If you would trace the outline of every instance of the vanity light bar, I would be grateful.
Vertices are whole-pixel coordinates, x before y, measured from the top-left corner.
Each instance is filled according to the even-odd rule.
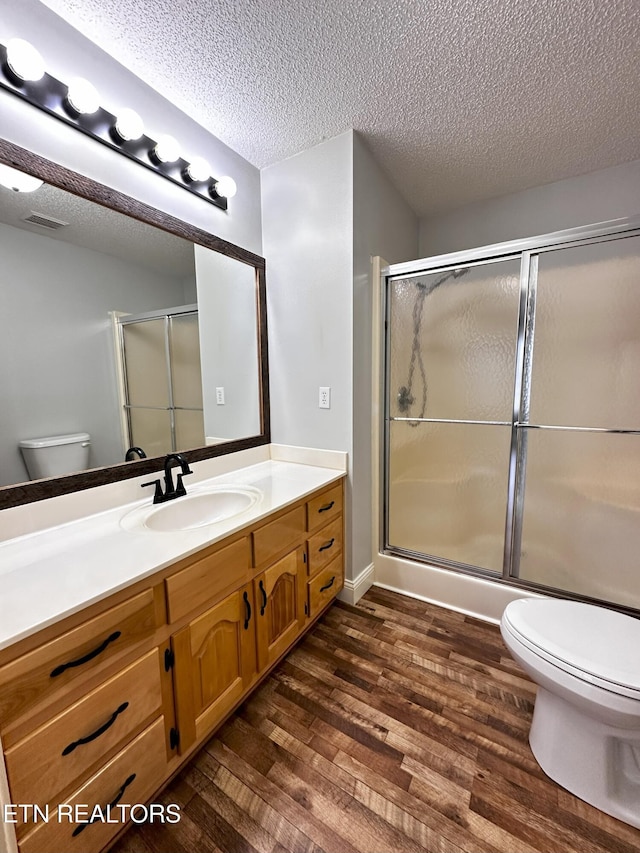
[[[21,39],[12,39],[5,45],[0,44],[0,86],[26,101],[114,150],[119,152],[223,210],[227,210],[227,199],[235,194],[235,182],[229,177],[213,178],[207,163],[201,157],[189,161],[179,156],[179,146],[173,138],[164,136],[154,140],[145,135],[142,119],[132,109],[124,109],[116,116],[99,105],[99,94],[90,82],[76,77],[68,86],[44,71],[44,64],[35,48]]]

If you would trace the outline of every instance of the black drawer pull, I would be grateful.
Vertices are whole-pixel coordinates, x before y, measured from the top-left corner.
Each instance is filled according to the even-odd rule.
[[[260,611],[260,615],[264,617],[265,610],[267,603],[267,594],[261,579],[259,583],[259,588],[262,594],[263,598],[262,605]]]
[[[334,506],[335,502],[333,499],[330,503],[324,506],[319,508],[318,511],[320,513],[330,510]]]
[[[79,659],[62,664],[56,667],[50,674],[52,678],[60,675],[68,669],[83,665],[99,655],[106,649],[108,645],[118,639],[121,635],[121,631],[115,631],[99,646],[91,652]]]
[[[135,773],[129,776],[124,782],[115,798],[103,809],[100,810],[103,814],[116,807],[124,795],[126,788],[137,778]],[[78,825],[72,834],[72,838],[78,835],[88,826],[94,822],[100,820],[100,816],[97,816],[90,819],[90,820]]]
[[[248,629],[251,617],[251,607],[248,598],[248,594],[245,590],[243,594],[243,599],[245,604],[246,610],[246,617],[244,623],[244,629],[246,630]]]
[[[335,579],[334,575],[329,582],[324,586],[320,588],[320,592],[326,591],[327,589],[331,588],[334,583]]]
[[[328,542],[326,543],[317,550],[320,552],[330,549],[333,545],[335,541],[335,538],[333,538]]]
[[[108,721],[90,735],[84,738],[79,739],[69,744],[62,752],[62,756],[66,756],[75,750],[79,746],[89,743],[104,734],[115,722],[118,716],[126,710],[129,705],[129,702],[123,702],[114,712]]]

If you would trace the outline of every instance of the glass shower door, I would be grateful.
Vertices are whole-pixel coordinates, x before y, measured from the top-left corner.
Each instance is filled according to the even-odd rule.
[[[176,447],[180,449],[199,447],[205,444],[203,408],[203,389],[202,385],[198,313],[169,316],[169,333],[172,398],[174,407],[175,439]]]
[[[129,423],[129,446],[140,446],[149,457],[165,454],[172,449],[172,422],[167,364],[166,323],[165,318],[160,318],[122,324],[123,349],[126,389],[126,401]]]
[[[539,253],[530,299],[536,310],[528,334],[528,349],[531,353],[530,399],[523,402],[523,423],[518,426],[520,455],[527,463],[519,472],[518,490],[522,497],[522,527],[513,554],[520,553],[519,570],[516,563],[513,573],[522,580],[638,608],[640,593],[640,237],[629,237]]]
[[[389,280],[387,299],[387,419],[385,545],[398,553],[425,557],[437,564],[479,568],[495,576],[503,573],[505,522],[507,515],[519,317],[521,312],[520,257],[395,278]]]
[[[127,415],[127,428],[126,445],[142,447],[148,457],[164,455],[173,451],[203,446],[205,442],[199,336],[197,311],[174,309],[173,313],[146,315],[128,315],[119,319],[122,345],[121,367],[123,372],[124,404]]]

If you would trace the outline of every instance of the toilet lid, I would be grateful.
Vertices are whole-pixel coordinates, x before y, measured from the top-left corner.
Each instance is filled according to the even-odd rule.
[[[20,440],[18,443],[19,447],[27,449],[36,449],[62,445],[89,442],[91,437],[88,432],[60,435],[46,436],[37,438]]]
[[[503,618],[512,631],[530,648],[552,663],[584,680],[625,695],[640,693],[640,620],[602,607],[583,603],[560,600],[519,599],[508,604]]]

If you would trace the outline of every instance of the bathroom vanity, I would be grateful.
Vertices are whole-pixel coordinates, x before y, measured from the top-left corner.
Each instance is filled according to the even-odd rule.
[[[16,835],[4,842],[24,853],[87,853],[104,849],[121,830],[131,805],[147,803],[320,616],[342,588],[344,575],[343,469],[269,460],[197,484],[194,494],[245,488],[262,496],[230,518],[180,530],[181,521],[162,522],[159,530],[149,526],[140,504],[112,509],[0,545],[3,557],[14,560],[14,572],[2,571],[9,583],[8,601],[18,605],[21,593],[24,613],[11,615],[7,608],[0,638],[0,729],[6,774],[2,802]],[[111,815],[111,823],[91,818],[95,805]],[[30,806],[7,812],[7,804]]]

